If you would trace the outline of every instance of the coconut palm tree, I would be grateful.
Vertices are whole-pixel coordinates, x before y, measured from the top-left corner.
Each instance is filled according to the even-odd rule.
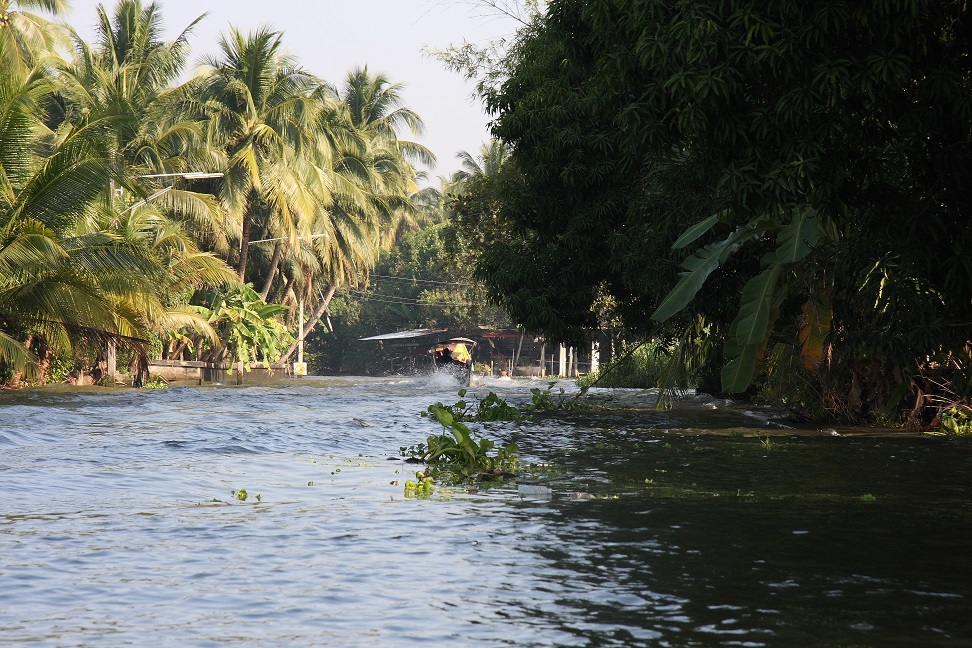
[[[447,216],[443,199],[445,191],[433,186],[427,186],[419,189],[409,196],[410,209],[399,209],[392,213],[390,220],[385,225],[382,236],[382,249],[386,252],[391,251],[405,235],[444,222]],[[448,180],[440,175],[439,182],[443,188],[448,187]]]
[[[39,9],[55,17],[65,16],[69,4],[64,0],[0,0],[0,66],[6,73],[23,76],[31,70],[43,54],[53,52],[59,47],[67,47],[69,43],[68,33],[65,28],[30,10]]]
[[[365,146],[362,158],[372,172],[371,190],[375,207],[386,225],[386,237],[398,228],[388,228],[389,224],[413,217],[415,206],[408,197],[418,190],[417,183],[421,176],[414,165],[435,166],[435,157],[426,147],[402,136],[420,136],[424,131],[424,124],[419,116],[404,104],[402,84],[392,82],[383,74],[372,74],[364,67],[353,69],[345,78],[340,93],[350,123],[358,133]]]
[[[117,235],[90,227],[97,218],[100,200],[112,174],[108,160],[83,138],[68,137],[54,144],[46,158],[36,154],[44,140],[50,146],[50,133],[44,130],[41,105],[52,89],[48,81],[38,70],[21,79],[0,74],[0,322],[0,358],[24,371],[38,365],[29,348],[10,333],[16,328],[33,331],[31,338],[41,352],[41,369],[49,348],[66,349],[105,339],[132,346],[139,354],[143,352],[144,313],[154,300],[152,263]]]
[[[201,123],[180,111],[179,93],[170,86],[183,70],[189,53],[188,38],[201,16],[194,21],[172,42],[163,41],[160,9],[156,3],[142,4],[141,0],[119,0],[110,16],[103,5],[98,5],[97,44],[93,47],[76,36],[73,60],[60,63],[56,72],[60,85],[59,120],[51,126],[70,131],[80,130],[85,136],[99,141],[111,158],[116,171],[130,191],[120,192],[124,198],[113,206],[121,209],[139,199],[154,194],[171,182],[170,176],[158,175],[214,168],[219,158],[205,150]],[[191,228],[194,234],[218,250],[228,250],[223,212],[211,194],[191,190],[186,186],[174,186],[156,200]]]
[[[64,120],[55,134],[47,125],[53,121],[43,108],[55,105],[56,80],[37,70],[22,79],[0,74],[0,359],[22,370],[41,368],[52,351],[76,352],[80,348],[127,346],[144,360],[147,333],[187,326],[206,332],[205,322],[180,303],[180,298],[194,289],[234,282],[236,277],[222,261],[201,251],[178,225],[162,216],[159,205],[143,202],[121,210],[103,200],[109,183],[125,183],[105,143],[124,128],[125,115],[102,113],[74,124]]]
[[[326,312],[332,296],[341,287],[366,285],[370,271],[378,259],[382,242],[394,241],[395,234],[420,217],[411,197],[429,198],[418,191],[417,181],[420,177],[413,164],[434,165],[434,155],[424,146],[403,137],[401,131],[420,136],[424,127],[419,115],[404,105],[401,84],[393,84],[383,75],[370,73],[366,67],[349,71],[338,94],[337,112],[327,110],[323,113],[330,121],[325,129],[332,147],[332,200],[327,208],[318,212],[311,229],[317,234],[312,249],[294,255],[289,269],[289,298],[313,306],[302,333],[306,335]],[[288,358],[296,348],[296,342],[284,357]]]
[[[245,278],[254,222],[261,221],[266,231],[295,244],[298,235],[306,234],[306,224],[317,207],[317,199],[303,188],[306,179],[314,174],[313,156],[308,153],[314,148],[317,104],[311,96],[320,84],[314,77],[299,67],[294,59],[283,53],[280,33],[262,28],[245,35],[234,28],[219,40],[220,56],[206,58],[210,71],[187,87],[185,102],[206,117],[206,136],[210,145],[225,152],[224,176],[218,187],[219,198],[236,218],[239,235],[238,277]]]
[[[400,131],[405,130],[413,136],[419,136],[424,133],[424,123],[416,113],[405,105],[402,93],[404,85],[400,83],[393,83],[383,74],[371,74],[366,66],[354,69],[347,74],[340,92],[340,97],[346,108],[349,120],[369,141],[392,142],[400,155],[409,161],[431,166],[435,165],[435,156],[425,147],[413,141],[401,138]]]
[[[488,176],[492,176],[498,172],[510,157],[510,147],[501,141],[495,139],[481,145],[478,156],[474,156],[466,151],[460,151],[457,156],[461,163],[460,169],[454,173],[452,178],[453,182],[462,183],[472,178]]]

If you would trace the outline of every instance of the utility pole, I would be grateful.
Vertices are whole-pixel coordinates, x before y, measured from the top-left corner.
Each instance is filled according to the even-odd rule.
[[[307,376],[307,368],[303,358],[304,342],[304,299],[302,295],[299,302],[298,333],[298,354],[297,361],[293,366],[293,374],[296,376]]]

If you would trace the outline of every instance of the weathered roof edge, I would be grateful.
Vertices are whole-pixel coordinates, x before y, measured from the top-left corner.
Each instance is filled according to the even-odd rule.
[[[446,329],[431,329],[421,328],[396,332],[361,338],[358,339],[361,341],[371,341],[394,340],[413,339],[436,335],[446,332]]]

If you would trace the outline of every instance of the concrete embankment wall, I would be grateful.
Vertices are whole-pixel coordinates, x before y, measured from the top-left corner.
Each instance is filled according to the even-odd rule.
[[[155,378],[160,376],[168,382],[192,382],[199,384],[206,382],[219,383],[236,382],[236,368],[229,363],[217,363],[198,361],[164,360],[158,359],[149,361],[148,365],[150,378]],[[251,364],[251,369],[245,376],[259,376],[289,374],[289,365],[273,364],[268,367],[259,362]]]

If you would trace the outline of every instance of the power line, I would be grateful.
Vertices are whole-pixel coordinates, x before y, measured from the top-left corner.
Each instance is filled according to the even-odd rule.
[[[349,291],[369,301],[388,304],[416,306],[464,306],[471,307],[477,304],[465,302],[456,302],[421,300],[366,292],[353,289]]]
[[[425,302],[434,301],[426,298],[411,297],[367,291],[352,289],[352,291],[360,295],[368,297],[372,296],[382,298],[407,301],[412,302]],[[444,304],[449,302],[440,302]]]
[[[386,275],[372,274],[369,276],[385,279],[395,280],[403,282],[439,285],[476,287],[478,285],[474,283],[458,282],[451,282],[432,280],[413,278],[388,276]]]

